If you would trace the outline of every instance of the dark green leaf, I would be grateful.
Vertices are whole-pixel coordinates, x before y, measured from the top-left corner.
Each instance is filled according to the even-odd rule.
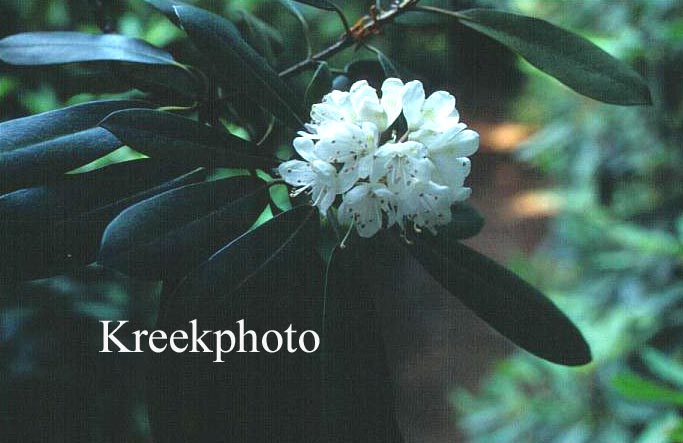
[[[86,103],[6,122],[0,124],[0,190],[4,192],[48,180],[92,161],[111,152],[122,145],[119,141],[106,131],[96,126],[99,121],[111,112],[132,107],[143,107],[149,105],[143,101],[112,100]]]
[[[198,314],[210,312],[201,300],[228,306],[235,301],[233,294],[253,281],[260,279],[260,275],[266,268],[275,267],[275,263],[280,263],[279,267],[287,268],[277,272],[297,273],[293,263],[287,263],[286,257],[298,250],[300,252],[314,247],[317,238],[318,220],[316,213],[310,206],[300,206],[275,217],[257,228],[244,234],[211,256],[183,285],[178,291],[190,294],[197,301],[192,311]],[[211,285],[220,291],[188,291],[192,285]],[[185,312],[181,315],[188,315],[191,313]]]
[[[0,261],[1,267],[0,274],[24,278],[35,278],[49,275],[71,267],[83,265],[94,261],[102,233],[109,222],[120,212],[127,207],[153,195],[204,178],[205,173],[200,171],[172,180],[187,171],[187,167],[164,165],[150,158],[112,165],[89,173],[69,175],[60,180],[47,185],[19,190],[0,197],[0,248],[3,252]]]
[[[559,80],[579,93],[603,102],[624,105],[651,104],[651,98],[648,86],[640,76],[626,65],[584,38],[539,19],[488,9],[474,9],[466,11],[451,12],[461,23],[498,41],[519,54],[536,67]]]
[[[248,131],[252,140],[259,140],[268,132],[271,125],[274,124],[274,117],[255,102],[248,100],[235,100],[226,104],[227,117],[234,123]],[[265,146],[263,144],[257,147],[260,153],[272,151],[264,150]]]
[[[615,376],[612,380],[613,386],[623,395],[633,400],[642,401],[660,402],[678,406],[683,406],[683,393],[672,389],[649,380],[644,379],[634,374],[624,373]]]
[[[299,3],[305,4],[321,9],[326,10],[333,11],[336,9],[335,8],[331,2],[327,0],[293,0]]]
[[[464,202],[457,205],[452,208],[452,221],[447,225],[439,228],[438,236],[443,236],[452,239],[464,239],[472,237],[478,234],[484,226],[484,218],[468,203]]]
[[[60,109],[0,123],[0,146],[3,153],[14,150],[27,147],[66,135],[71,134],[95,127],[105,117],[113,112],[128,108],[145,108],[151,106],[147,102],[135,100],[101,100],[75,105]]]
[[[116,136],[121,142],[146,155],[197,166],[244,168],[269,168],[278,165],[274,159],[253,154],[248,151],[254,150],[254,145],[246,140],[202,124],[194,120],[166,112],[142,109],[131,109],[110,114],[99,124]]]
[[[13,35],[0,40],[0,60],[12,65],[46,65],[96,61],[116,61],[132,63],[171,65],[177,64],[170,54],[143,41],[116,34],[103,34],[99,35],[74,32],[34,32]]]
[[[392,380],[387,361],[379,316],[375,305],[377,293],[388,287],[398,267],[396,256],[388,252],[384,235],[370,240],[362,240],[344,249],[335,249],[328,267],[325,286],[325,321],[323,327],[322,341],[324,418],[334,442],[398,443],[403,441],[396,419]]]
[[[295,96],[284,82],[259,54],[246,43],[232,23],[222,17],[201,9],[186,5],[173,6],[182,26],[194,43],[214,65],[222,80],[223,84],[230,93],[245,93],[284,122],[294,127],[301,127],[304,113]]]
[[[24,148],[6,153],[0,157],[0,190],[4,192],[37,183],[43,182],[50,178],[55,177],[75,168],[88,163],[113,151],[122,145],[119,140],[102,128],[95,127],[74,134],[70,134]]]
[[[112,75],[117,77],[118,81],[126,83],[129,88],[135,88],[145,92],[150,92],[158,96],[167,97],[168,102],[178,104],[179,97],[189,99],[195,99],[201,96],[204,91],[205,87],[199,78],[186,70],[171,66],[158,66],[153,69],[148,69],[148,66],[137,64],[121,65]]]
[[[280,54],[284,48],[283,36],[274,28],[254,15],[240,9],[238,12],[240,19],[238,25],[240,31],[247,43],[266,59],[270,61],[275,61],[275,55]]]
[[[171,21],[177,26],[180,27],[180,22],[178,17],[176,14],[174,7],[180,5],[187,4],[179,1],[161,0],[143,0],[148,3],[161,12]]]
[[[149,374],[150,418],[155,441],[223,441],[256,443],[289,442],[315,443],[327,440],[320,430],[320,380],[318,354],[288,353],[285,349],[273,354],[266,353],[258,341],[259,353],[236,353],[239,346],[231,353],[222,355],[223,362],[215,363],[215,354],[171,353],[154,354]],[[197,319],[199,329],[232,330],[239,337],[237,321],[243,319],[245,330],[255,330],[260,337],[267,329],[282,332],[290,325],[299,334],[304,330],[320,331],[322,266],[314,250],[318,217],[313,208],[301,207],[280,215],[239,238],[218,252],[187,278],[169,299],[159,318],[158,327],[169,332],[178,329],[190,330],[189,320]],[[208,334],[204,339],[208,347],[215,348],[215,336]],[[252,340],[246,335],[246,350],[252,350]],[[227,334],[223,339],[223,346],[230,347]]]
[[[307,88],[305,95],[305,102],[309,107],[312,105],[321,101],[323,96],[332,90],[332,74],[326,62],[321,62],[315,72],[312,79]]]
[[[98,259],[99,263],[136,277],[154,279],[185,275],[200,263],[204,261],[223,245],[244,233],[255,221],[268,204],[269,197],[267,185],[261,180],[251,177],[235,177],[212,182],[200,183],[179,188],[157,195],[128,208],[116,217],[104,232]]]
[[[492,327],[519,346],[536,355],[552,362],[570,366],[588,364],[591,360],[590,350],[579,330],[555,305],[536,289],[508,270],[475,251],[446,236],[420,237],[408,248],[412,254],[437,281]]]

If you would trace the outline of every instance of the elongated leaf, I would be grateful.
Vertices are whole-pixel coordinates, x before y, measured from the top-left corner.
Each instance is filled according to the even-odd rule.
[[[238,10],[237,13],[240,17],[236,24],[241,34],[247,43],[268,61],[275,61],[275,56],[281,53],[284,48],[283,36],[274,28],[254,15],[245,11]]]
[[[141,109],[132,109],[113,113],[99,124],[116,136],[121,142],[146,155],[198,166],[244,168],[268,168],[276,166],[277,162],[273,159],[249,153],[255,147],[252,143],[228,133],[219,131],[190,119],[166,112]]]
[[[321,62],[315,72],[308,86],[305,95],[305,102],[309,107],[312,105],[321,101],[323,96],[332,90],[332,74],[326,62]]]
[[[276,263],[282,263],[287,255],[298,248],[303,249],[315,244],[318,219],[310,206],[302,206],[283,213],[255,229],[244,234],[215,253],[188,280],[179,291],[191,292],[186,289],[193,284],[202,285],[210,282],[220,288],[220,293],[197,293],[193,296],[199,301],[207,298],[214,303],[220,303],[227,306],[235,300],[232,294],[259,277],[259,273],[267,267],[274,267]],[[200,303],[196,304],[197,314],[206,312],[205,307]],[[283,264],[289,271],[294,272],[293,264]],[[220,280],[219,286],[214,279]],[[220,300],[213,299],[218,295]]]
[[[104,117],[113,112],[128,108],[142,108],[151,107],[149,103],[138,100],[101,100],[75,105],[60,109],[0,123],[0,148],[3,153],[26,147],[66,135],[71,134],[95,127]]]
[[[120,142],[110,134],[96,126],[99,121],[111,112],[132,107],[145,107],[150,105],[146,102],[130,100],[107,100],[86,103],[5,122],[0,124],[0,191],[6,192],[10,190],[48,180],[105,155],[121,146]]]
[[[293,0],[299,3],[306,4],[317,8],[331,11],[335,10],[334,6],[332,5],[330,1],[326,0]]]
[[[169,191],[143,201],[127,209],[117,216],[107,228],[102,239],[98,262],[133,276],[150,279],[159,279],[187,274],[222,246],[242,234],[254,223],[269,201],[268,187],[263,181],[252,177],[237,177],[191,185]]]
[[[179,103],[179,98],[194,99],[201,97],[205,88],[202,80],[192,73],[184,69],[179,69],[174,66],[155,66],[154,69],[149,69],[149,66],[140,64],[127,64],[119,67],[112,75],[118,78],[114,81],[125,83],[129,88],[135,88],[145,92],[149,92],[159,96],[167,98],[167,103]]]
[[[33,32],[13,35],[0,40],[0,60],[12,65],[47,65],[95,61],[114,61],[160,65],[172,65],[176,63],[170,54],[143,41],[116,34],[105,34],[99,35],[74,32]]]
[[[205,173],[200,171],[172,180],[187,171],[188,167],[168,166],[151,159],[143,159],[109,166],[89,173],[69,175],[51,184],[18,190],[0,197],[0,248],[3,252],[0,261],[0,275],[24,278],[36,278],[50,275],[70,267],[83,265],[94,261],[102,233],[109,222],[126,207],[160,192],[205,178]]]
[[[683,392],[677,391],[668,387],[643,378],[637,375],[628,373],[624,373],[616,375],[612,380],[613,386],[623,395],[633,400],[642,401],[659,402],[679,406],[683,406]]]
[[[452,221],[447,225],[439,228],[439,235],[449,238],[453,240],[458,239],[466,239],[475,236],[480,232],[484,225],[484,219],[469,203],[463,202],[452,208]]]
[[[181,26],[179,18],[176,14],[174,7],[178,5],[182,5],[187,4],[180,1],[166,0],[143,0],[148,3],[161,12],[174,24],[179,27]]]
[[[3,154],[0,158],[0,190],[4,192],[33,184],[40,183],[57,176],[77,167],[88,163],[113,151],[121,146],[119,140],[103,129],[95,127],[74,134],[70,134],[24,148]]]
[[[562,82],[579,93],[603,102],[624,105],[651,104],[651,98],[649,88],[642,78],[629,67],[587,40],[543,20],[490,9],[473,9],[459,12],[440,11],[454,16],[463,24],[500,42],[519,54],[533,65]]]
[[[154,355],[149,373],[150,415],[155,441],[227,441],[259,443],[276,442],[312,442],[327,441],[320,431],[320,377],[318,355],[301,352],[289,353],[285,347],[278,353],[268,354],[257,340],[258,353],[238,353],[239,342],[232,352],[221,355],[222,362],[215,363],[216,354],[175,354],[171,352]],[[294,346],[299,349],[298,336],[305,329],[320,331],[320,317],[322,268],[314,249],[317,215],[309,208],[301,207],[282,214],[239,238],[217,253],[184,281],[168,302],[159,319],[158,327],[169,332],[180,328],[188,330],[190,320],[197,319],[198,329],[232,330],[239,337],[237,321],[244,320],[244,330],[254,330],[260,337],[268,330],[278,331],[285,337],[284,330],[291,325],[296,332]],[[215,349],[215,335],[207,334],[203,340],[211,349]],[[254,343],[247,333],[244,350],[251,351]],[[224,334],[222,344],[226,351],[230,346],[229,337]],[[305,343],[312,348],[310,333]],[[270,345],[276,347],[271,333]]]
[[[326,441],[339,442],[396,443],[402,442],[403,438],[397,424],[391,374],[388,368],[384,340],[376,307],[375,295],[384,288],[388,288],[398,268],[396,257],[388,253],[384,243],[384,236],[369,240],[364,240],[344,249],[335,249],[328,267],[326,281],[325,312],[322,341],[324,419],[331,435]]]
[[[536,355],[552,362],[570,366],[588,364],[591,360],[590,349],[576,326],[549,300],[540,292],[511,272],[475,251],[448,237],[438,236],[431,238],[427,236],[416,240],[409,249],[412,254],[437,281],[491,326],[515,344]]]
[[[301,105],[285,83],[260,55],[246,43],[232,23],[217,15],[198,8],[186,5],[176,5],[174,8],[182,27],[194,43],[214,65],[221,78],[224,86],[234,93],[245,93],[249,98],[253,99],[285,123],[297,128],[303,124],[302,116],[304,115]]]

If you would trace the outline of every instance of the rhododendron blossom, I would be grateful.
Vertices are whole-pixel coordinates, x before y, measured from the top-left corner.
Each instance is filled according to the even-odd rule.
[[[311,108],[311,121],[292,143],[302,160],[291,160],[280,165],[278,172],[286,182],[294,187],[293,197],[307,191],[311,196],[312,202],[325,217],[339,195],[342,200],[337,213],[339,223],[353,225],[361,237],[372,237],[382,228],[398,224],[404,231],[410,223],[417,231],[424,227],[435,234],[437,227],[451,222],[451,206],[470,197],[471,190],[463,185],[470,171],[470,156],[478,150],[479,135],[460,121],[453,95],[439,90],[426,97],[422,83],[418,81],[404,83],[398,78],[388,78],[382,85],[380,94],[364,80],[354,83],[348,91],[332,91]],[[406,131],[399,136],[394,127],[406,127]],[[405,122],[397,122],[402,113]]]

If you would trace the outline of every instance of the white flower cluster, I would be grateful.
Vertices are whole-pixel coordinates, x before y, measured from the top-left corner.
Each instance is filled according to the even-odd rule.
[[[314,204],[324,216],[339,194],[344,197],[337,212],[341,224],[354,224],[361,237],[371,237],[382,227],[397,224],[404,230],[407,222],[412,222],[416,229],[426,228],[435,233],[435,227],[450,222],[452,205],[469,197],[471,190],[463,185],[470,171],[469,156],[478,150],[479,135],[460,122],[454,96],[444,91],[437,91],[426,98],[422,83],[414,80],[404,85],[400,79],[390,78],[384,81],[379,98],[376,90],[365,81],[354,82],[349,92],[333,91],[324,97],[322,103],[312,105],[311,121],[293,142],[293,146],[303,160],[290,160],[280,165],[279,173],[287,183],[295,187],[292,197],[304,192],[310,193]],[[399,137],[395,131],[388,131],[402,112],[407,126],[407,131]]]

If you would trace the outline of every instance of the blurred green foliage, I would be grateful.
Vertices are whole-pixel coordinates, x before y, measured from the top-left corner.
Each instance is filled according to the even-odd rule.
[[[520,152],[520,158],[542,169],[556,184],[555,193],[564,206],[552,223],[551,234],[534,258],[516,262],[517,271],[546,291],[581,328],[593,349],[595,362],[579,371],[562,368],[520,353],[500,362],[476,393],[457,390],[451,400],[459,412],[459,424],[471,442],[540,442],[631,442],[644,443],[682,441],[680,412],[683,369],[683,186],[683,3],[679,1],[558,1],[512,0],[510,6],[574,29],[592,29],[589,37],[615,55],[630,62],[647,78],[654,95],[654,107],[616,108],[566,93],[552,81],[533,73],[523,96],[514,104],[514,112],[520,120],[541,124],[543,128]]]

